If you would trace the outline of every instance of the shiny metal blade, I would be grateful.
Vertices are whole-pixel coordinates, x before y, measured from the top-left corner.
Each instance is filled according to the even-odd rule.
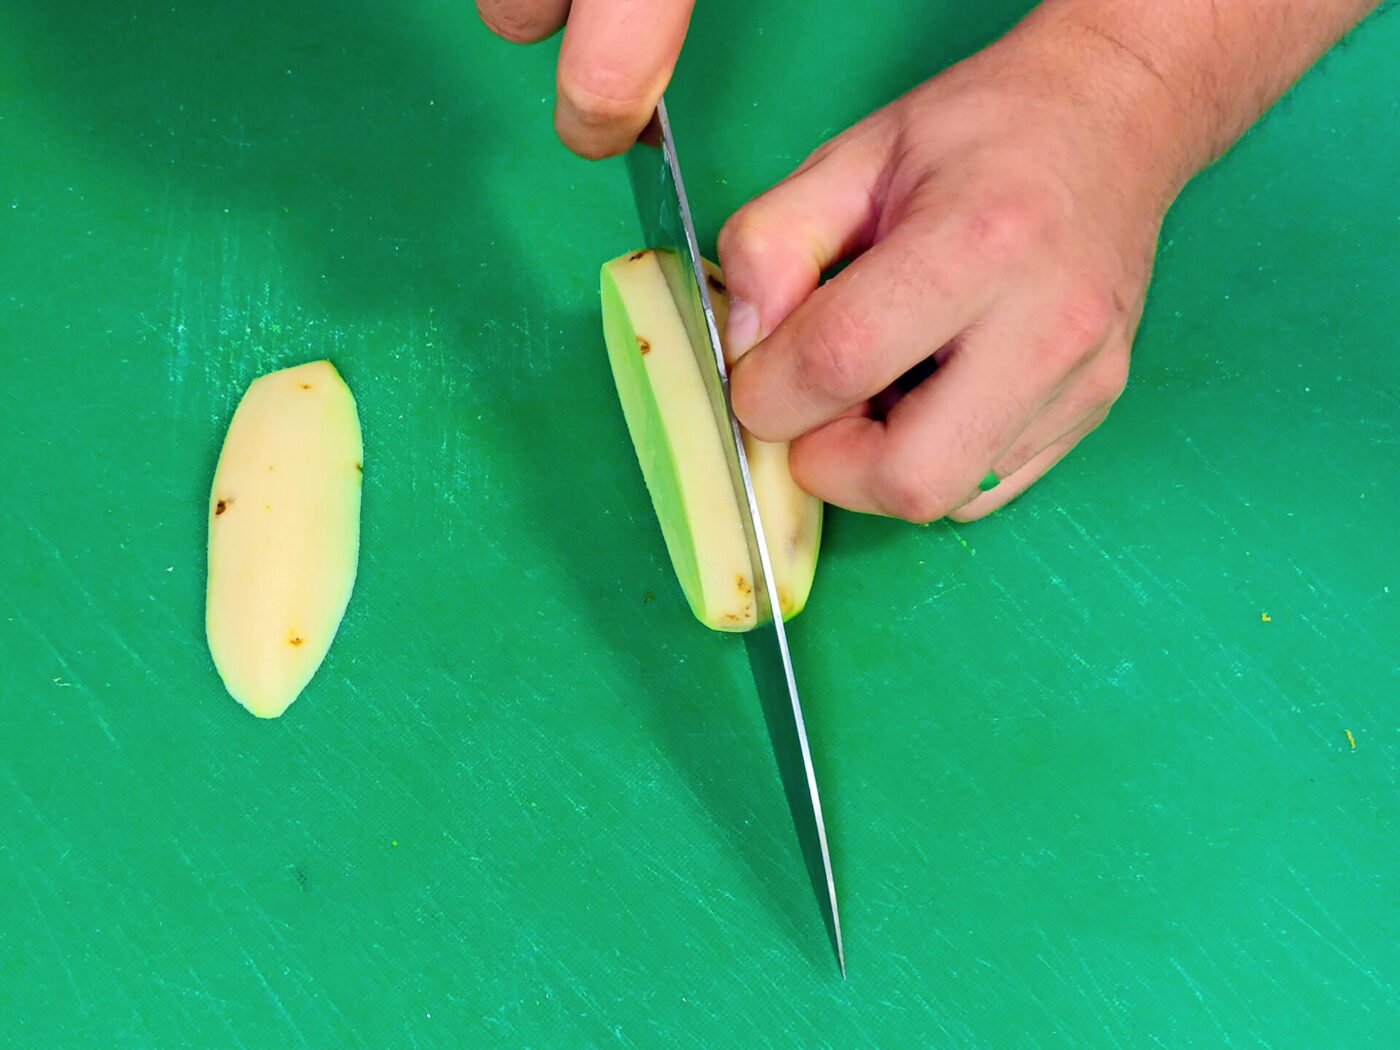
[[[784,625],[753,484],[738,425],[730,403],[728,374],[664,100],[658,103],[656,123],[661,148],[642,143],[631,148],[625,157],[647,245],[657,250],[673,297],[678,305],[710,395],[712,409],[721,431],[753,564],[759,625],[744,638],[783,786],[808,871],[843,977],[845,964],[831,860],[814,769]]]

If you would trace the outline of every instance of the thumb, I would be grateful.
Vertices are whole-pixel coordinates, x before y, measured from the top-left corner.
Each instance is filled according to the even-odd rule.
[[[730,356],[736,360],[774,330],[820,283],[823,271],[862,250],[872,241],[879,214],[879,192],[886,156],[871,119],[823,145],[782,182],[745,204],[729,218],[718,236],[718,255],[732,303],[723,337]]]

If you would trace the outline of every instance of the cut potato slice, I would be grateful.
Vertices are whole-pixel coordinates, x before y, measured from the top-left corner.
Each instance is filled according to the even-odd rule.
[[[695,616],[712,629],[746,631],[759,623],[751,578],[752,569],[737,496],[702,375],[656,251],[646,250],[626,254],[603,265],[601,278],[604,333],[619,398],[676,575]],[[784,619],[802,610],[810,593],[820,542],[822,503],[796,486],[788,467],[788,445],[758,442],[744,431],[743,436]],[[728,297],[718,268],[707,263],[711,295],[721,330],[728,310]]]
[[[279,717],[307,685],[325,657],[348,603],[357,571],[363,452],[355,399],[329,361],[318,361],[264,375],[251,383],[234,413],[216,469],[210,498],[206,632],[214,663],[230,694],[257,717]]]
[[[786,620],[804,609],[812,587],[819,550],[824,508],[822,501],[803,490],[792,477],[789,465],[789,443],[761,442],[741,426],[740,431],[762,521],[780,606]],[[723,333],[729,310],[729,299],[719,267],[705,260],[712,302],[719,330]],[[740,356],[724,345],[723,350],[728,367],[732,368]]]

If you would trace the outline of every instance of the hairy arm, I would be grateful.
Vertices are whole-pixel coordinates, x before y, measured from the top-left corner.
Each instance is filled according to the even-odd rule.
[[[1162,99],[1150,107],[1163,141],[1175,146],[1176,175],[1182,182],[1224,152],[1323,54],[1377,5],[1377,0],[1159,0],[1153,3],[1124,3],[1119,0],[1044,0],[1011,36],[1049,31],[1095,38],[1104,46],[1130,59],[1161,89]]]

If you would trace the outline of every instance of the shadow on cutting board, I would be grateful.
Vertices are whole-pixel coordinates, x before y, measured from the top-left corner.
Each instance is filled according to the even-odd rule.
[[[381,12],[372,4],[228,2],[178,6],[151,0],[104,5],[44,0],[19,0],[5,12],[6,29],[32,83],[50,97],[49,117],[66,126],[118,175],[133,169],[152,186],[150,207],[164,207],[182,191],[253,226],[260,222],[277,242],[295,246],[284,257],[315,275],[328,305],[367,311],[399,309],[406,292],[425,296],[433,290],[426,280],[395,281],[395,277],[444,277],[480,247],[500,242],[489,213],[473,224],[477,243],[450,243],[438,233],[455,227],[459,202],[481,179],[480,155],[490,153],[493,92],[468,62],[445,70],[449,55],[432,52],[446,34],[421,12]],[[455,197],[443,190],[467,187]]]

